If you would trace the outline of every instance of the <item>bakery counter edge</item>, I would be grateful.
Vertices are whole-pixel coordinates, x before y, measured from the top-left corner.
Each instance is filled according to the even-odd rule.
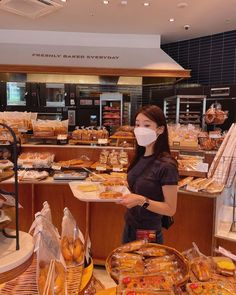
[[[55,154],[55,161],[65,161],[73,159],[78,158],[84,155],[93,161],[98,161],[101,151],[105,149],[108,150],[125,150],[128,154],[129,159],[133,158],[134,149],[129,147],[125,148],[124,147],[102,146],[79,145],[50,145],[22,144],[21,149],[21,153],[24,152],[50,152]]]
[[[64,161],[80,157],[83,155],[85,155],[94,161],[97,161],[102,150],[106,149],[109,150],[122,150],[127,151],[130,161],[134,155],[134,147],[125,147],[107,146],[101,145],[103,146],[95,145],[68,145],[70,144],[63,145],[59,145],[27,144],[22,144],[21,148],[21,152],[51,152],[55,154],[55,161]],[[178,150],[173,148],[171,150],[172,156],[176,157],[182,152],[186,154],[200,155],[204,156],[204,162],[211,164],[215,156],[216,151],[206,151],[198,149],[186,149]]]

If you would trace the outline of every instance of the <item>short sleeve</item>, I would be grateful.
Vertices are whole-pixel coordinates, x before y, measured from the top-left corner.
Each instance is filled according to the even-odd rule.
[[[177,185],[178,183],[178,171],[177,167],[169,163],[164,163],[166,164],[163,164],[159,172],[159,178],[158,176],[161,186],[168,185]]]

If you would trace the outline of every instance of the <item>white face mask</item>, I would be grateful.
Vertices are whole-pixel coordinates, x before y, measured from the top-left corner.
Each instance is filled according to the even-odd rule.
[[[157,134],[155,130],[149,128],[143,127],[135,127],[134,130],[134,132],[138,145],[146,147],[147,146],[157,140]]]

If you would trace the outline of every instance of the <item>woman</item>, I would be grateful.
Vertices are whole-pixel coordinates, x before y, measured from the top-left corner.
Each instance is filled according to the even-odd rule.
[[[136,152],[133,161],[128,170],[128,181],[129,187],[132,193],[124,195],[120,203],[128,208],[125,217],[125,226],[123,234],[123,244],[138,239],[145,238],[152,242],[163,244],[162,228],[161,219],[163,215],[171,216],[175,214],[177,203],[177,188],[178,176],[177,163],[170,153],[168,138],[168,132],[165,117],[162,111],[158,106],[153,105],[144,106],[136,115],[135,120],[135,127],[134,132],[137,142]]]

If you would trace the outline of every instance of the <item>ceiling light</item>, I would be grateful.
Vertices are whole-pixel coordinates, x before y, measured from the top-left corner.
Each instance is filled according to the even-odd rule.
[[[66,2],[68,0],[61,0],[61,2]]]
[[[146,7],[150,5],[150,3],[148,2],[144,2],[143,5],[146,6]]]
[[[128,1],[126,0],[122,0],[121,3],[121,5],[127,5],[128,3]]]
[[[103,0],[103,4],[108,5],[109,3],[109,1],[107,0]]]
[[[189,5],[185,2],[181,2],[177,4],[177,7],[180,8],[184,8],[188,6]]]
[[[169,20],[170,22],[174,22],[176,20],[174,18],[170,18]]]

